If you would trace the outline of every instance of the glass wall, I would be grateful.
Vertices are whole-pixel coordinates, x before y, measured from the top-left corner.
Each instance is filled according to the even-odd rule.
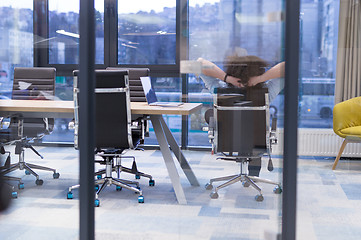
[[[176,65],[176,1],[160,1],[155,4],[151,1],[142,1],[138,0],[124,3],[123,0],[118,1],[117,54],[117,64],[121,66],[124,65],[142,66],[157,65]],[[174,77],[166,77],[166,73],[163,77],[152,77],[152,84],[157,95],[159,101],[181,101],[181,79]],[[178,142],[181,142],[181,124],[182,120],[180,116],[172,115],[165,115],[165,120],[174,134]],[[150,123],[150,137],[145,139],[145,143],[151,145],[156,145],[157,142],[152,125]],[[158,74],[151,70],[150,75]]]
[[[202,58],[212,62],[222,68],[226,58],[233,55],[243,56],[248,55],[254,55],[266,60],[270,68],[282,60],[283,49],[282,42],[283,34],[282,30],[283,24],[281,17],[283,1],[279,0],[267,1],[190,1],[189,18],[189,59],[194,60]],[[202,132],[202,128],[207,126],[204,119],[204,112],[209,109],[213,101],[209,91],[200,77],[196,75],[191,75],[188,80],[189,96],[190,101],[198,101],[202,102],[204,106],[201,112],[200,116],[192,116],[189,137],[189,145],[210,146],[206,137],[208,132]],[[281,95],[270,104],[278,104],[280,108],[283,104],[283,98]],[[193,137],[197,135],[203,135],[203,141]]]
[[[6,0],[0,2],[0,28],[1,32],[0,37],[0,99],[6,99],[11,98],[12,94],[13,73],[14,67],[33,67],[33,43],[34,45],[33,36],[33,5],[32,1],[10,1]]]
[[[337,39],[338,33],[338,23],[339,1],[335,0],[319,1],[303,0],[301,3],[300,26],[300,32],[301,44],[300,48],[301,61],[300,72],[301,82],[300,86],[299,121],[301,128],[332,128],[332,111],[334,104],[334,94],[336,67]]]
[[[178,142],[182,142],[182,137],[188,135],[188,147],[204,147],[208,150],[203,157],[216,160],[208,165],[203,165],[203,159],[196,159],[192,164],[200,163],[196,171],[212,169],[200,179],[204,182],[217,170],[225,168],[232,164],[238,170],[235,162],[228,162],[218,168],[217,151],[212,153],[210,149],[215,140],[205,130],[209,125],[205,119],[206,111],[212,108],[215,96],[205,84],[200,72],[181,75],[175,69],[179,63],[181,53],[188,59],[195,62],[200,58],[210,61],[223,70],[229,69],[227,57],[232,56],[241,57],[250,55],[259,57],[268,64],[263,69],[268,71],[284,60],[284,0],[200,0],[178,1],[174,0],[156,1],[118,1],[96,0],[96,62],[98,68],[113,66],[146,66],[151,68],[152,83],[160,100],[198,102],[203,104],[202,109],[188,117],[188,134],[182,134],[185,119],[177,115],[165,115],[164,119]],[[11,98],[14,67],[30,67],[40,64],[35,60],[38,49],[46,49],[46,64],[40,65],[57,67],[56,100],[73,100],[73,82],[72,71],[78,67],[79,59],[79,5],[77,1],[54,0],[48,1],[47,23],[46,36],[34,36],[34,23],[39,27],[39,20],[34,19],[36,9],[33,9],[33,1],[25,0],[20,1],[0,0],[0,99]],[[326,128],[331,131],[334,101],[335,72],[337,45],[339,0],[301,0],[300,27],[300,35],[299,122],[299,128]],[[198,219],[200,226],[202,214],[214,214],[220,239],[230,232],[232,238],[263,239],[265,232],[281,233],[281,195],[268,194],[263,203],[238,195],[239,186],[231,186],[220,191],[218,200],[209,200],[208,193],[204,188],[202,193],[209,201],[205,203],[197,203],[191,207],[200,208]],[[300,186],[302,191],[299,198],[311,204],[325,201],[324,197],[334,191],[333,185],[338,177],[344,179],[345,173],[323,173],[333,155],[322,159],[317,156],[303,158],[299,169],[307,183]],[[282,175],[282,135],[277,135],[279,141],[272,154],[274,169],[272,173],[267,170],[267,158],[263,157],[260,175],[280,182]],[[43,139],[47,142],[73,142],[74,132],[68,129],[68,124],[71,119],[56,119],[53,133]],[[339,202],[331,202],[330,205],[324,205],[317,214],[320,228],[311,233],[320,236],[331,230],[324,216],[337,218],[341,210],[332,208]],[[282,133],[284,116],[284,95],[281,90],[270,103],[270,117],[277,117],[277,134]],[[105,15],[104,3],[114,6],[112,13],[117,13],[115,25],[117,34],[108,32],[105,23],[112,17]],[[237,216],[244,221],[241,230],[220,226],[222,220],[228,216]],[[347,181],[354,181],[355,173],[339,186],[350,199],[356,198]],[[157,144],[152,125],[150,125],[150,137],[146,139],[146,144],[153,145]],[[186,29],[179,29],[179,13],[183,14],[187,15]],[[309,197],[309,188],[316,192],[330,191],[318,199]],[[259,225],[248,226],[246,220],[250,217],[261,219]],[[188,39],[187,48],[182,48],[177,33]],[[352,162],[340,168],[349,171],[358,167]],[[187,7],[177,12],[178,2],[186,2]],[[321,178],[323,191],[309,186],[317,184]],[[300,227],[309,230],[309,222],[300,221]],[[113,53],[109,51],[109,43],[115,45]],[[306,211],[309,205],[302,205],[300,211]],[[300,212],[300,216],[310,217],[308,213]],[[247,227],[251,234],[242,235]],[[224,76],[219,76],[218,80],[225,80]],[[278,78],[281,88],[283,79]],[[242,135],[236,136],[236,140],[241,139]],[[229,198],[230,194],[236,198]],[[182,213],[180,209],[178,218]]]
[[[118,64],[176,64],[176,0],[160,1],[155,4],[151,1],[143,1],[139,0],[131,1],[127,1],[119,0],[118,5]]]
[[[47,50],[48,48],[48,63],[45,65],[57,67],[56,89],[55,96],[60,100],[73,100],[73,84],[72,69],[77,69],[77,65],[79,62],[79,3],[74,4],[74,1],[58,1],[56,0],[48,2],[48,37],[42,40],[43,47],[45,41]],[[95,31],[96,41],[95,64],[104,64],[104,0],[95,0]],[[55,124],[53,133],[42,140],[45,142],[51,142],[72,143],[74,140],[74,134],[72,130],[69,130],[68,125],[72,119],[55,119]],[[63,73],[64,66],[74,66]]]
[[[157,100],[162,102],[182,102],[181,95],[182,97],[181,90],[181,78],[171,77],[152,77],[151,80],[155,93],[156,91]],[[182,120],[181,116],[177,115],[163,115],[164,120],[171,131],[174,137],[179,144],[181,143],[181,138]],[[145,140],[145,144],[150,145],[158,145],[153,126],[149,120],[149,136]]]
[[[68,0],[67,1],[61,0],[53,0],[49,2],[49,32],[47,41],[49,42],[49,64],[78,64],[79,62],[79,8],[79,3],[74,4],[74,1]],[[95,0],[95,7],[96,11],[95,16],[96,28],[95,26],[96,42],[96,64],[104,64],[104,0]]]
[[[283,115],[278,115],[273,103],[278,102],[278,107],[283,108],[283,96],[281,92],[284,86],[283,71],[278,71],[277,77],[256,85],[258,82],[251,84],[252,80],[266,71],[272,71],[274,66],[283,66],[284,56],[284,0],[259,1],[249,0],[207,0],[201,1],[189,0],[189,66],[184,68],[188,78],[188,101],[202,103],[202,110],[194,114],[190,118],[188,141],[190,146],[212,146],[212,152],[209,152],[209,158],[216,158],[220,161],[214,161],[214,165],[221,164],[222,160],[229,160],[230,164],[234,164],[235,174],[240,166],[247,169],[247,164],[242,164],[242,156],[254,156],[248,165],[248,175],[255,174],[261,178],[268,177],[274,181],[281,181],[283,161],[281,152],[272,155],[272,161],[277,171],[269,172],[263,163],[260,171],[254,169],[261,166],[261,155],[254,154],[262,148],[259,141],[265,141],[271,117],[277,117],[278,127],[282,126],[283,120]],[[267,196],[267,204],[255,205],[252,199],[243,199],[244,206],[236,205],[241,209],[247,206],[258,213],[267,215],[268,219],[258,226],[256,231],[252,231],[252,237],[256,239],[263,239],[266,232],[280,233],[281,195]],[[220,185],[221,178],[205,188],[213,190],[210,197],[218,199],[213,203],[217,206],[225,206],[231,191],[236,191],[237,184],[232,185],[224,184],[225,188],[214,191],[214,187]],[[240,105],[255,106],[263,105],[270,100],[271,106],[266,113],[262,112],[241,110]],[[239,82],[247,87],[240,91]],[[262,159],[265,163],[267,158],[265,154]],[[232,77],[236,78],[236,82],[232,82]],[[265,95],[266,88],[270,95]],[[222,236],[229,236],[224,231]],[[212,195],[217,191],[217,196]]]
[[[195,60],[200,57],[216,63],[221,67],[226,56],[231,54],[246,55],[256,55],[266,60],[270,67],[280,62],[284,50],[279,44],[283,39],[283,29],[281,8],[283,3],[279,0],[265,1],[190,1],[189,14],[189,60]],[[332,0],[327,1],[301,0],[300,31],[301,50],[300,55],[300,76],[299,123],[301,128],[332,128],[332,111],[334,103],[334,95],[338,24],[338,1]],[[189,100],[205,104],[201,115],[206,111],[212,98],[200,78],[196,75],[190,75],[188,79]],[[202,132],[202,128],[207,126],[203,116],[192,116],[189,131],[189,146],[211,146],[207,140],[194,140],[196,135],[207,135],[207,132]],[[278,127],[283,128],[284,108],[283,91],[271,103],[271,111],[278,116]]]

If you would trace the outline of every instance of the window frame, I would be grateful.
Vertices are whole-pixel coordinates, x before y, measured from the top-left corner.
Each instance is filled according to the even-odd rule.
[[[145,67],[150,69],[150,76],[155,77],[179,77],[180,73],[179,69],[180,61],[188,59],[188,52],[189,40],[188,29],[189,17],[188,19],[189,4],[187,0],[176,0],[176,55],[175,64],[162,64],[158,65],[150,64],[118,64],[118,29],[118,4],[119,0],[104,0],[104,64],[96,64],[95,69],[104,69],[107,67],[115,67],[130,68],[134,67],[143,68]],[[33,20],[34,34],[34,40],[38,36],[44,39],[49,38],[49,0],[39,0],[33,1],[34,7],[34,16]],[[37,48],[34,44],[34,67],[55,67],[57,71],[57,76],[72,76],[72,72],[79,68],[79,64],[49,64],[49,45],[47,41],[44,47]],[[182,148],[188,148],[188,116],[182,116],[181,137]],[[188,94],[187,83],[187,76],[182,73],[182,86],[181,90],[182,94]]]
[[[136,67],[146,67],[150,69],[151,76],[158,77],[179,77],[179,66],[181,60],[186,60],[188,56],[188,1],[184,0],[176,0],[176,55],[175,64],[162,64],[158,65],[152,64],[117,64],[118,36],[117,28],[118,24],[118,0],[104,0],[104,64],[96,64],[96,69],[103,69],[107,67],[121,67],[125,68]],[[47,39],[49,35],[49,9],[48,0],[40,0],[38,1],[34,1],[34,18],[33,22],[34,30],[34,39],[37,36]],[[57,70],[57,74],[63,76],[72,76],[72,71],[79,68],[79,64],[49,64],[49,44],[45,42],[45,47],[40,48],[34,47],[34,66],[39,67],[55,67]],[[182,32],[187,34],[179,34]]]

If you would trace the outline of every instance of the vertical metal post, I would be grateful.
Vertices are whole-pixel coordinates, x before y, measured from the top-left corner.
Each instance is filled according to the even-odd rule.
[[[95,33],[94,0],[80,0],[80,14],[79,25],[80,33],[79,80],[79,87],[80,91],[79,96],[79,143],[80,165],[80,240],[90,240],[94,239],[95,226],[94,221],[94,203],[95,199],[94,186],[94,130],[95,122],[94,100],[95,76],[94,72],[95,64]]]
[[[34,48],[33,63],[34,67],[43,66],[47,66],[49,63],[48,58],[49,60],[48,54],[49,42],[44,40],[48,39],[48,1],[46,0],[39,0],[33,2],[34,15],[33,20],[33,44],[34,42],[33,50]]]
[[[189,53],[188,55],[189,48],[189,22],[188,1],[184,0],[177,0],[176,4],[177,12],[176,26],[177,28],[177,65],[179,66],[181,60],[189,60]],[[189,127],[188,120],[188,116],[181,116],[182,120],[181,131],[181,145],[182,149],[186,149],[188,146],[188,133]],[[182,74],[181,77],[181,83],[182,98],[183,102],[188,102],[188,75]]]
[[[300,0],[286,0],[286,11],[285,34],[285,98],[284,141],[283,181],[282,217],[282,240],[294,240],[296,237],[296,211],[297,175],[297,141],[298,119],[298,89],[299,67],[299,26]]]

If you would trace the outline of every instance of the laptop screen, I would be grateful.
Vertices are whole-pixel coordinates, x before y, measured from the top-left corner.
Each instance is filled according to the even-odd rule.
[[[157,98],[154,90],[151,85],[151,78],[149,77],[140,77],[144,92],[146,99],[149,105],[150,104],[156,102],[157,102]]]

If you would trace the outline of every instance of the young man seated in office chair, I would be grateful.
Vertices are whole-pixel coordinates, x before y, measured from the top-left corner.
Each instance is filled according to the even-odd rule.
[[[226,58],[225,65],[225,72],[215,64],[200,57],[197,61],[201,62],[202,66],[202,72],[200,76],[204,83],[207,89],[213,93],[215,88],[226,88],[228,87],[245,88],[246,91],[252,88],[261,88],[265,87],[268,88],[269,102],[271,103],[284,87],[284,82],[281,78],[284,74],[284,61],[278,64],[266,71],[268,63],[259,57],[250,55],[246,56],[239,56],[235,55]],[[261,158],[255,159],[249,163],[248,167],[249,175],[252,176],[258,176],[261,168]]]

